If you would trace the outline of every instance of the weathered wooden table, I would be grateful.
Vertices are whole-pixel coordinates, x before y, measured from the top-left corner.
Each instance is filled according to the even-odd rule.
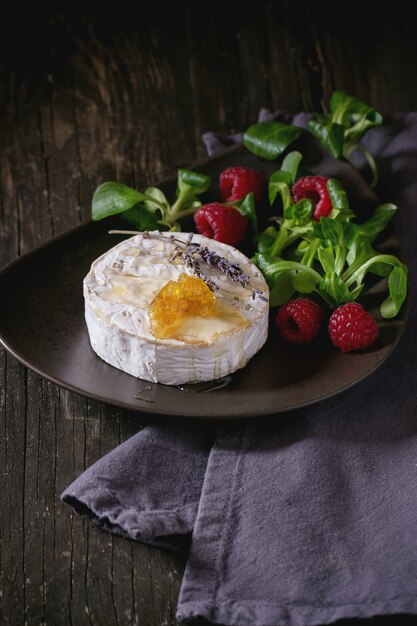
[[[259,1],[251,11],[209,5],[201,16],[194,10],[152,8],[145,13],[120,4],[97,13],[77,7],[66,13],[56,8],[10,9],[0,28],[1,126],[0,266],[89,218],[92,192],[101,181],[114,179],[141,187],[205,156],[200,134],[208,129],[229,133],[255,122],[260,106],[287,111],[320,110],[334,88],[351,92],[385,112],[417,109],[417,40],[411,23],[392,16],[369,26],[354,15],[332,14],[304,9],[301,3]],[[59,493],[89,465],[137,431],[148,419],[81,398],[41,379],[0,350],[0,472],[2,504],[0,511],[0,623],[38,625],[131,624],[158,626],[175,624],[175,609],[184,563],[170,554],[108,535],[77,518],[59,501]],[[1,306],[7,306],[7,294],[2,294]]]

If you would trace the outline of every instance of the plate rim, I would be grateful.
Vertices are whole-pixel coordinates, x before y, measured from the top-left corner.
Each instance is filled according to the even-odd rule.
[[[92,393],[88,393],[70,384],[42,371],[22,357],[11,348],[0,334],[0,345],[21,364],[44,379],[82,397],[141,414],[145,414],[149,417],[174,417],[184,419],[221,421],[257,418],[266,418],[275,415],[286,414],[327,400],[344,392],[357,385],[370,376],[388,359],[397,347],[403,336],[409,314],[409,300],[407,299],[408,306],[406,308],[400,331],[390,351],[387,353],[359,378],[324,395],[320,395],[317,399],[310,399],[287,408],[272,410],[266,409],[257,413],[242,413],[236,414],[228,413],[224,415],[202,414],[195,416],[189,414],[166,410],[160,411],[138,407],[134,408],[129,404],[113,401]],[[152,385],[161,383],[148,383]]]

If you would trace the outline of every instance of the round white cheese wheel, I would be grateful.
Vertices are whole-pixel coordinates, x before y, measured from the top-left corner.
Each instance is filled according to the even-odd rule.
[[[268,288],[260,271],[248,258],[235,248],[196,234],[192,234],[192,243],[199,244],[239,267],[250,279],[250,288],[244,286],[200,261],[201,273],[216,284],[216,308],[208,317],[196,316],[184,318],[179,324],[174,337],[158,340],[151,331],[149,306],[162,288],[170,281],[177,281],[181,273],[195,276],[195,269],[188,267],[181,254],[173,258],[178,247],[183,248],[189,237],[188,233],[172,233],[152,231],[148,233],[140,233],[119,243],[94,261],[84,281],[85,316],[92,348],[106,362],[133,376],[152,382],[174,385],[219,379],[245,366],[249,360],[265,343],[268,330]],[[263,298],[253,297],[251,287],[262,292]]]

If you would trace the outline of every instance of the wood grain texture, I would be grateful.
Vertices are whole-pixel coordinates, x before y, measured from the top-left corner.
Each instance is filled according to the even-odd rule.
[[[376,32],[353,25],[348,33],[335,19],[293,2],[260,2],[255,12],[216,6],[202,20],[195,9],[167,9],[162,20],[158,6],[147,14],[120,4],[117,12],[93,12],[78,5],[69,12],[56,8],[52,3],[31,9],[18,35],[14,29],[19,10],[0,26],[0,151],[0,266],[54,236],[89,218],[91,193],[102,180],[114,179],[139,186],[154,182],[205,155],[200,136],[207,129],[228,133],[241,129],[255,121],[260,106],[292,112],[319,109],[334,88],[345,89],[372,103],[383,112],[417,108],[417,41],[407,20],[385,20]],[[86,468],[146,424],[146,419],[78,397],[37,377],[0,351],[0,473],[2,500],[0,519],[0,624],[39,624],[175,626],[175,606],[185,563],[178,557],[106,534],[73,515],[59,500],[59,493]],[[18,42],[26,40],[24,54]]]

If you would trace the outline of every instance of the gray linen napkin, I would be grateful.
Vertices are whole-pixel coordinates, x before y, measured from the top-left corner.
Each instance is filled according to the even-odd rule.
[[[417,318],[416,306],[414,301],[407,327],[396,351],[375,373],[348,391],[310,407],[265,419],[254,419],[216,427],[203,423],[160,421],[145,428],[94,465],[65,490],[61,498],[104,529],[126,537],[178,550],[189,551],[177,609],[179,621],[201,616],[213,622],[236,626],[309,625],[329,623],[343,617],[365,617],[396,613],[417,613]],[[370,131],[365,141],[379,162],[381,178],[381,197],[400,205],[396,226],[407,253],[412,301],[417,284],[415,234],[417,230],[417,113],[392,115],[384,127]]]

